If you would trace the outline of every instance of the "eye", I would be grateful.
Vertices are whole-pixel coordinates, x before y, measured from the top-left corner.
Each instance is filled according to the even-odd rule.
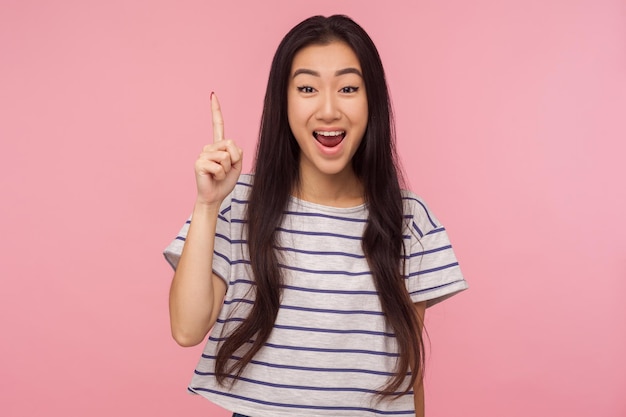
[[[357,92],[359,89],[359,87],[351,86],[347,86],[340,89],[340,91],[341,93],[348,94]]]
[[[296,88],[298,91],[306,94],[310,94],[314,92],[314,88],[309,86],[300,86]]]

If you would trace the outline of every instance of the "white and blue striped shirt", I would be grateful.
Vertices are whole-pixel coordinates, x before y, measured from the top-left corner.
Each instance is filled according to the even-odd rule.
[[[329,207],[291,198],[283,222],[278,230],[279,260],[284,273],[284,285],[280,308],[273,330],[267,342],[231,388],[218,385],[214,377],[214,359],[221,341],[248,313],[254,300],[254,278],[250,272],[244,215],[253,175],[242,175],[236,187],[222,205],[217,225],[213,271],[227,283],[228,289],[216,324],[212,330],[189,387],[190,392],[202,395],[226,409],[255,417],[293,416],[405,416],[414,414],[412,394],[395,400],[381,399],[375,393],[389,381],[398,355],[393,332],[385,321],[372,277],[361,247],[361,241],[368,214],[366,205],[349,208]],[[406,190],[403,194],[406,225],[404,232],[406,252],[405,278],[407,290],[414,302],[427,301],[429,306],[467,288],[445,230],[421,200]],[[166,258],[175,269],[181,253],[189,225],[189,220],[165,252]]]

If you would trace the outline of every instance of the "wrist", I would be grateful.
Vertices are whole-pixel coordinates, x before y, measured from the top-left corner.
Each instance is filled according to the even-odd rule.
[[[208,202],[197,199],[194,206],[193,213],[198,215],[209,214],[217,214],[219,211],[222,202]]]

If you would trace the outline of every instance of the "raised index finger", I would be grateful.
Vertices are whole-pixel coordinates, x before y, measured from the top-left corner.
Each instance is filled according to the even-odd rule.
[[[213,136],[213,143],[220,141],[224,139],[224,123],[219,102],[216,95],[213,93],[211,93],[211,110],[212,114]]]

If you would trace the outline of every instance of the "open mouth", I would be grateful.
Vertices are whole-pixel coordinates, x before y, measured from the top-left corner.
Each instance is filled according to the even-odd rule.
[[[346,131],[314,131],[313,134],[314,138],[321,144],[326,147],[334,147],[340,144],[345,137]]]

